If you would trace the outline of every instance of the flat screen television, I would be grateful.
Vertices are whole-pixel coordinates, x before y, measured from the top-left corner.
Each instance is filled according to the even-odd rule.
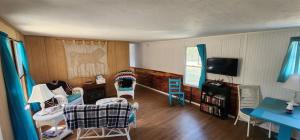
[[[210,73],[225,75],[232,76],[237,76],[238,70],[238,59],[236,58],[208,58],[207,61],[207,72]]]

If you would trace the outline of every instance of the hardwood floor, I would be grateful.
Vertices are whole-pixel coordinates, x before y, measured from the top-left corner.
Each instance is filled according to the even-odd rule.
[[[167,96],[165,96],[143,87],[137,86],[135,98],[134,102],[138,102],[140,107],[137,114],[137,129],[131,129],[130,134],[132,140],[247,140],[263,140],[267,139],[267,131],[261,128],[257,127],[251,127],[250,132],[250,137],[246,139],[246,123],[238,122],[237,126],[233,125],[234,121],[235,120],[231,119],[222,120],[212,116],[204,113],[200,111],[198,106],[187,104],[183,107],[177,104],[169,107],[167,100]],[[126,137],[116,137],[114,138],[108,138],[103,140],[126,140]],[[76,136],[74,132],[74,134],[67,137],[66,140],[75,140]]]

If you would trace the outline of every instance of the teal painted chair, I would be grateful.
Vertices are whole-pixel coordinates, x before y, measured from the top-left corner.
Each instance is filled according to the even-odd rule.
[[[169,104],[172,105],[173,96],[176,96],[176,98],[181,105],[184,105],[185,101],[184,92],[181,91],[181,79],[179,78],[169,78],[169,87],[168,89],[169,93],[168,91],[169,97],[168,95],[169,100]]]

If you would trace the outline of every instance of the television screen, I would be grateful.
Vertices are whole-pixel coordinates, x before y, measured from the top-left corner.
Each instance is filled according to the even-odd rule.
[[[210,73],[225,75],[232,76],[237,76],[238,63],[238,59],[234,58],[208,58],[207,61],[207,72]]]

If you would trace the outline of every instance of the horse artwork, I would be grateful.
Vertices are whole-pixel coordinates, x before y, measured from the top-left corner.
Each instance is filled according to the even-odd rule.
[[[78,44],[74,43],[70,44],[64,43],[64,45],[66,57],[68,69],[68,79],[71,79],[79,77],[91,77],[93,76],[102,74],[102,75],[106,74],[107,70],[107,47],[106,43],[92,44]]]

